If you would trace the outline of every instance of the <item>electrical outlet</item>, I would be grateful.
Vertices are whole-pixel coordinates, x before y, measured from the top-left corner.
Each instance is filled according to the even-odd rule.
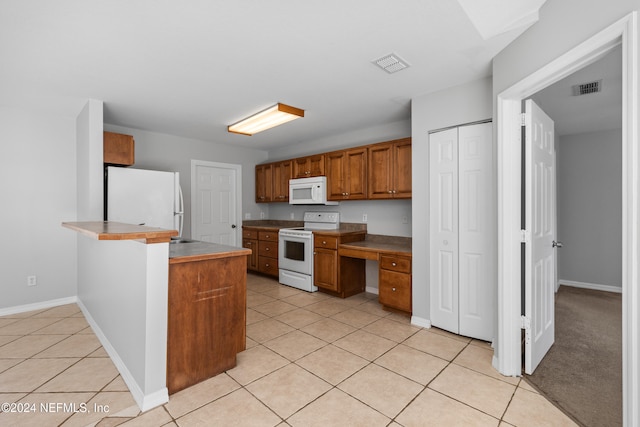
[[[290,215],[290,219],[293,220],[294,218],[294,212],[291,212]]]
[[[27,277],[27,286],[36,286],[37,284],[37,277],[34,275]]]
[[[367,214],[363,214],[362,219],[362,221],[366,223],[368,220],[368,216]]]
[[[250,220],[251,218],[251,213],[245,213],[244,219],[246,220]]]
[[[265,217],[265,213],[261,211],[260,214],[260,219],[264,219]]]

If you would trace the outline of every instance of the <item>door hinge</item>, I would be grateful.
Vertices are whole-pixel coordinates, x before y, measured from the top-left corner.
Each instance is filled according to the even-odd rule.
[[[526,316],[522,315],[524,316],[521,316],[521,327],[525,332],[525,344],[530,344],[531,340],[531,325],[530,318]]]
[[[521,243],[528,243],[529,241],[529,235],[527,231],[528,230],[521,229],[520,232],[520,237]]]
[[[527,117],[528,117],[527,113],[521,113],[521,126],[526,126],[527,124]]]

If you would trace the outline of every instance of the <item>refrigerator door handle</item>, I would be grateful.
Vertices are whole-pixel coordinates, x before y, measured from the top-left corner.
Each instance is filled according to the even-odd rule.
[[[184,206],[183,193],[180,185],[178,184],[178,202],[179,204],[178,209],[175,213],[174,211],[174,216],[178,216],[178,228],[179,236],[181,237],[183,232],[184,218]]]

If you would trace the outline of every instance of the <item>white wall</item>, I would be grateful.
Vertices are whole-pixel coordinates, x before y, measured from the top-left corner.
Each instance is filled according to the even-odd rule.
[[[491,79],[487,78],[417,97],[412,100],[412,166],[413,198],[412,215],[413,245],[413,315],[419,323],[428,323],[430,318],[429,305],[429,219],[430,215],[429,198],[429,158],[428,135],[429,131],[492,118],[492,108]]]
[[[621,180],[622,160],[622,132],[618,129],[583,134],[569,135],[561,137],[558,145],[557,184],[558,240],[562,241],[564,246],[558,253],[558,279],[589,284],[611,286],[620,288],[622,283],[622,184]]]
[[[0,216],[3,243],[0,248],[0,309],[76,296],[77,288],[76,233],[61,227],[61,222],[76,220],[76,118],[31,110],[0,107],[0,179],[3,183]],[[28,275],[37,275],[37,286],[26,287]]]
[[[267,161],[267,155],[265,151],[244,148],[164,134],[105,124],[104,130],[133,135],[135,139],[135,168],[170,171],[179,172],[181,185],[183,191],[185,208],[185,219],[183,236],[191,237],[191,159],[234,164],[240,164],[242,168],[242,197],[243,215],[249,213],[254,220],[260,218],[260,212],[266,210],[264,206],[256,205],[255,200],[255,165]]]
[[[103,102],[96,100],[88,100],[83,109],[78,115],[76,122],[77,180],[78,221],[94,221],[103,219],[103,114]]]

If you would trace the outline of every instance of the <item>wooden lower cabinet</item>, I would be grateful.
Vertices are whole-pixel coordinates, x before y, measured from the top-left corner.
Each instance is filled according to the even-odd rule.
[[[365,271],[365,260],[338,256],[338,244],[364,240],[366,232],[342,235],[330,234],[325,234],[314,232],[314,283],[320,291],[344,298],[363,292],[366,286]]]
[[[243,247],[247,248],[252,250],[252,254],[247,256],[247,269],[278,278],[279,275],[278,254],[278,228],[266,228],[262,227],[243,226]]]
[[[169,269],[167,360],[167,386],[169,394],[174,393],[232,368],[236,365],[236,354],[244,350],[246,345],[246,279],[247,257],[243,255],[208,260],[184,262],[170,262]]]
[[[399,310],[410,313],[412,312],[412,289],[411,258],[409,257],[386,255],[381,255],[379,262],[379,301],[383,306]]]

